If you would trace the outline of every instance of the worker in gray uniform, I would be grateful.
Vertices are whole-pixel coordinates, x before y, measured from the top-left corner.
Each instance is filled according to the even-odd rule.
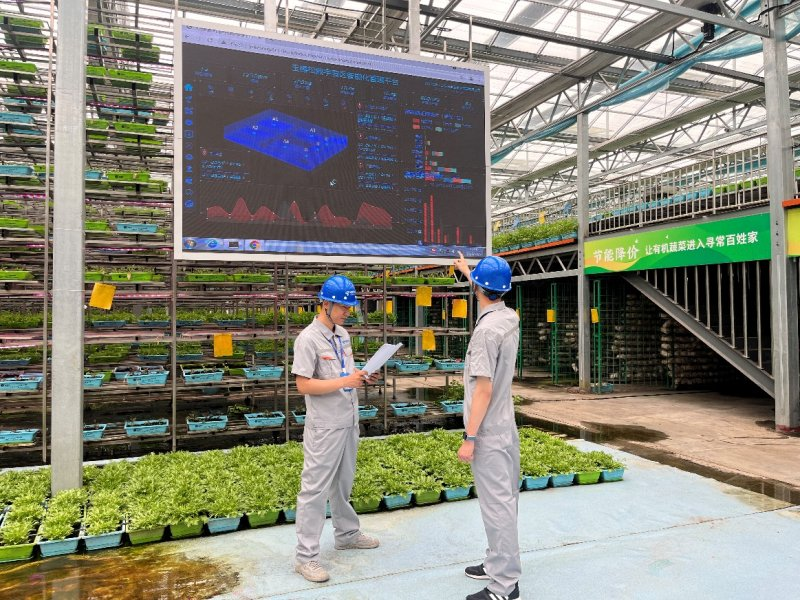
[[[473,282],[479,309],[476,325],[471,336],[465,361],[464,440],[458,452],[459,460],[470,462],[478,494],[479,504],[488,542],[486,556],[482,564],[465,568],[465,574],[471,578],[489,581],[487,588],[467,596],[467,600],[515,600],[520,598],[518,583],[521,573],[517,525],[520,469],[520,447],[511,389],[519,343],[519,319],[515,311],[505,305],[502,296],[511,289],[511,269],[504,259],[491,255],[479,261],[471,273],[462,254],[454,265]]]
[[[296,525],[297,541],[295,571],[311,582],[323,582],[329,580],[329,574],[319,561],[320,539],[326,517],[326,501],[330,502],[336,549],[371,549],[379,546],[379,540],[361,533],[359,519],[349,501],[354,479],[359,435],[359,423],[357,389],[367,381],[371,383],[379,376],[367,380],[365,371],[355,369],[350,337],[343,325],[352,307],[358,304],[355,287],[347,277],[334,274],[323,285],[318,296],[322,304],[320,313],[298,336],[294,344],[294,358],[292,369],[299,393],[305,394],[306,412],[304,427],[304,463],[301,479],[301,487],[297,500]]]

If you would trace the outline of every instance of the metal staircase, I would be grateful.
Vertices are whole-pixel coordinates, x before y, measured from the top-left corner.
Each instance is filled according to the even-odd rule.
[[[754,261],[742,263],[706,265],[652,270],[623,275],[625,280],[768,394],[774,397],[774,380],[771,374],[771,339],[769,261]]]

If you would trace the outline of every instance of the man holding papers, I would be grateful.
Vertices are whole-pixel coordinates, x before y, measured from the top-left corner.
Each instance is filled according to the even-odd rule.
[[[477,490],[481,514],[488,542],[486,557],[482,564],[465,568],[467,577],[489,581],[487,588],[468,596],[466,600],[517,600],[520,596],[518,583],[521,573],[517,526],[520,466],[520,444],[516,425],[511,388],[519,342],[519,320],[514,310],[505,306],[501,296],[511,289],[511,271],[507,262],[500,257],[488,256],[480,261],[471,273],[461,253],[454,266],[473,282],[479,309],[477,321],[468,346],[464,372],[465,401],[464,406],[464,441],[458,452],[458,458],[471,464]]]
[[[319,297],[323,307],[319,315],[300,333],[295,342],[292,372],[299,392],[305,394],[306,416],[304,427],[304,464],[301,479],[301,488],[297,501],[296,526],[297,540],[295,571],[309,581],[322,582],[329,580],[329,574],[319,561],[320,539],[326,516],[326,500],[330,502],[336,550],[371,549],[379,546],[379,540],[361,533],[359,519],[349,502],[354,479],[359,435],[359,424],[357,390],[364,382],[373,383],[379,377],[355,368],[349,333],[342,326],[351,308],[358,304],[354,284],[346,276],[334,275],[323,284]]]

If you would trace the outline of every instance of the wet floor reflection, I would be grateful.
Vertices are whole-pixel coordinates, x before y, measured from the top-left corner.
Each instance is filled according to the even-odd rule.
[[[238,574],[231,568],[216,561],[213,557],[190,559],[179,552],[169,553],[162,545],[139,548],[127,548],[93,554],[73,555],[29,562],[0,565],[0,598],[7,600],[135,600],[203,600],[231,591],[239,582]]]
[[[517,413],[517,425],[530,425],[546,431],[560,433],[572,438],[581,439],[611,446],[637,456],[709,478],[780,501],[795,505],[800,505],[800,489],[772,480],[728,472],[695,463],[654,447],[642,445],[643,442],[655,442],[667,439],[667,435],[662,432],[638,426],[618,424],[583,422],[585,428],[562,424]],[[761,510],[769,510],[777,507],[773,503],[761,501],[751,496],[741,495],[739,497]]]

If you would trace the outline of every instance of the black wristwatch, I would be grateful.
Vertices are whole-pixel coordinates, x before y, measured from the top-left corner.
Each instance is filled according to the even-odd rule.
[[[472,436],[468,435],[466,431],[464,431],[462,436],[464,441],[470,441],[474,442],[475,441],[477,436]]]

